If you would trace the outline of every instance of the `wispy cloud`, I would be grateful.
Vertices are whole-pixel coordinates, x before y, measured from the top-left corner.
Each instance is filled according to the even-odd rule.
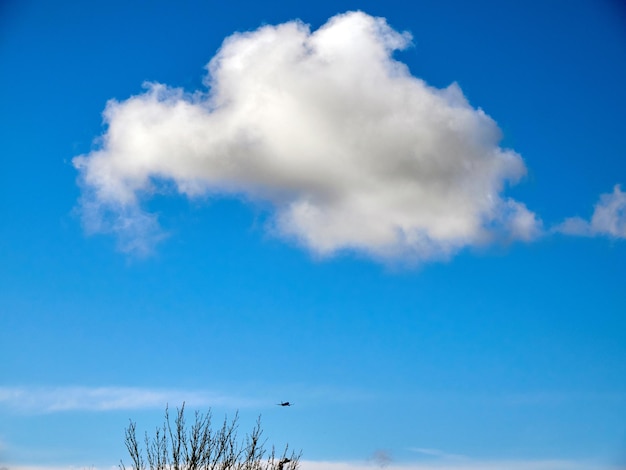
[[[385,470],[595,470],[599,468],[619,470],[618,468],[591,462],[577,462],[569,460],[474,460],[465,462],[451,463],[442,462],[436,463],[412,463],[394,464],[385,466]],[[374,462],[362,462],[312,461],[301,461],[300,470],[372,470],[380,467]],[[101,467],[74,465],[55,466],[10,465],[5,467],[8,470],[110,470],[117,469],[117,467]]]
[[[419,447],[412,447],[407,450],[426,456],[433,457],[442,459],[453,460],[471,460],[466,456],[458,454],[454,454],[448,453],[438,449],[427,448]]]
[[[80,208],[87,231],[117,234],[122,251],[147,253],[162,237],[156,215],[145,212],[141,203],[156,193],[177,192],[190,198],[212,195],[243,197],[271,208],[270,232],[296,242],[319,256],[329,256],[343,250],[354,250],[378,259],[428,260],[446,258],[466,247],[484,245],[496,239],[529,240],[540,234],[541,222],[524,204],[502,195],[507,184],[515,184],[527,172],[521,155],[499,146],[502,135],[495,121],[479,108],[471,107],[457,83],[438,90],[411,74],[407,66],[393,58],[393,52],[411,46],[411,34],[393,30],[383,18],[375,18],[359,11],[335,16],[315,32],[298,20],[228,37],[207,67],[206,90],[190,94],[163,84],[149,83],[146,92],[122,101],[110,100],[103,115],[107,128],[98,149],[74,159],[82,189]]]
[[[259,405],[258,401],[250,399],[203,391],[190,391],[171,389],[154,389],[127,387],[40,387],[36,388],[22,387],[0,387],[0,405],[16,411],[24,412],[47,413],[81,410],[86,411],[105,411],[134,409],[163,408],[166,404],[179,405],[184,402],[188,405],[202,407],[221,406],[241,408],[251,406]]]
[[[18,465],[13,464],[1,467],[0,466],[0,470],[119,470],[119,466],[110,466],[100,467],[92,465],[61,465],[57,466],[49,465]]]
[[[595,470],[599,468],[597,463],[587,462],[579,462],[568,460],[474,460],[468,459],[461,461],[451,461],[445,460],[430,462],[420,462],[393,464],[385,467],[386,470]],[[315,461],[302,461],[300,470],[371,470],[376,467],[375,463]]]
[[[552,230],[559,232],[568,235],[592,237],[595,236],[605,236],[613,238],[626,238],[626,193],[622,192],[620,185],[616,185],[611,193],[601,194],[599,201],[595,204],[593,215],[589,221],[579,217],[573,217],[567,219]]]

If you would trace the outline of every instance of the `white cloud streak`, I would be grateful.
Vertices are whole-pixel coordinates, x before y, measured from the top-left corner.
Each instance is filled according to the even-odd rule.
[[[448,257],[466,247],[488,244],[495,239],[530,240],[540,234],[540,220],[521,203],[502,195],[507,184],[515,184],[527,171],[519,154],[499,146],[501,134],[497,124],[481,110],[471,107],[456,83],[442,90],[429,86],[392,57],[394,51],[410,46],[411,35],[393,30],[383,18],[375,18],[359,11],[336,16],[315,32],[298,20],[228,37],[207,67],[206,92],[189,93],[157,83],[146,84],[146,92],[123,101],[110,100],[103,115],[107,129],[97,150],[73,159],[82,189],[80,209],[86,231],[116,233],[123,251],[146,254],[163,237],[156,215],[145,211],[142,204],[156,193],[175,192],[191,198],[211,196],[236,196],[271,208],[269,228],[274,235],[292,240],[319,256],[329,256],[344,250],[356,251],[378,259],[409,259],[417,262]]]
[[[613,238],[622,239],[626,238],[626,193],[622,192],[620,186],[616,185],[613,189],[613,193],[606,193],[601,195],[599,201],[595,204],[593,215],[589,221],[576,217],[569,218],[555,228],[554,231],[568,235],[592,237],[597,236],[605,236]]]
[[[0,467],[0,470],[119,470],[119,466],[110,466],[100,467],[92,465],[82,465],[78,464],[72,465],[60,465],[56,466],[48,465],[14,465],[8,464],[4,467]]]
[[[440,462],[410,463],[391,465],[387,466],[385,470],[590,470],[599,468],[595,465],[590,463],[583,463],[565,460],[509,460],[505,461],[491,460],[472,460],[463,462]],[[376,467],[372,464],[365,464],[345,462],[319,462],[303,461],[301,467],[302,470],[370,470]]]
[[[583,463],[565,460],[539,460],[533,461],[529,460],[482,461],[452,464],[446,463],[410,463],[385,466],[385,470],[596,470],[600,468],[609,469],[614,467],[600,466],[595,463]],[[300,470],[372,470],[380,467],[373,463],[332,462],[328,461],[305,461],[301,461]],[[61,466],[47,466],[9,465],[7,470],[68,470],[89,468],[93,470],[111,470],[119,468],[115,466],[107,467],[87,467],[83,465]]]
[[[412,452],[428,456],[456,460],[468,460],[468,457],[464,456],[465,455],[451,454],[447,453],[438,449],[427,448],[419,447],[413,447],[408,449]]]
[[[396,464],[385,466],[385,470],[595,470],[600,467],[595,463],[576,462],[569,460],[476,460],[469,459],[461,461],[451,461],[447,460]],[[341,462],[302,461],[300,470],[370,470],[378,468],[374,463]]]
[[[0,387],[0,406],[7,407],[12,410],[23,412],[48,413],[71,411],[105,411],[137,409],[164,408],[168,403],[174,406],[179,406],[184,402],[189,406],[224,406],[241,408],[260,404],[253,400],[202,391],[189,391],[170,389],[152,389],[128,387],[41,387],[37,388],[17,387]]]
[[[595,462],[577,462],[570,460],[469,460],[461,462],[439,462],[407,463],[386,465],[384,470],[596,470],[600,468],[608,469],[618,467],[602,466]],[[312,461],[303,460],[300,465],[300,470],[372,470],[381,467],[374,462],[362,462]],[[53,470],[82,469],[87,467],[81,465],[65,466],[45,466],[9,465],[8,470]],[[94,470],[109,470],[117,467],[91,467]]]

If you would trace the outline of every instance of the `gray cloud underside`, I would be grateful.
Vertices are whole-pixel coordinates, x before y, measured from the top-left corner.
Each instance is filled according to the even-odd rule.
[[[82,189],[81,210],[85,227],[91,232],[113,232],[118,236],[123,250],[139,252],[147,250],[162,237],[156,217],[142,209],[142,201],[167,188],[192,198],[209,195],[242,197],[272,207],[270,230],[277,236],[292,240],[321,256],[348,249],[380,259],[410,258],[419,261],[449,257],[464,247],[482,245],[499,238],[529,240],[539,234],[541,222],[521,203],[502,195],[507,184],[515,184],[527,171],[519,154],[499,146],[501,134],[495,122],[481,110],[470,106],[456,83],[440,90],[411,75],[407,67],[392,58],[393,51],[409,47],[411,35],[394,31],[384,20],[356,11],[332,17],[324,26],[312,33],[305,24],[295,21],[230,36],[207,66],[206,92],[187,93],[161,84],[149,83],[145,92],[124,101],[109,101],[103,116],[107,127],[98,149],[74,159]]]

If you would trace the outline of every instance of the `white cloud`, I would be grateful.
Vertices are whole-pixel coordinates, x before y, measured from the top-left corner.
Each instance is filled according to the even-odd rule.
[[[17,387],[0,387],[0,406],[7,406],[14,410],[27,412],[46,413],[77,410],[90,411],[104,411],[134,409],[163,408],[169,403],[174,406],[179,406],[184,402],[189,406],[222,406],[245,407],[259,404],[253,400],[202,391],[191,391],[168,389],[152,389],[128,387],[41,387],[37,388]]]
[[[428,456],[452,460],[470,460],[465,455],[451,454],[447,453],[438,449],[427,448],[419,447],[413,447],[408,449],[416,453]]]
[[[81,465],[78,464],[74,465],[60,465],[56,466],[46,465],[8,465],[4,467],[0,467],[0,470],[119,470],[119,466],[115,466],[99,467],[92,465]]]
[[[611,193],[602,194],[599,201],[595,206],[590,222],[578,217],[568,218],[553,230],[559,232],[569,235],[584,236],[607,236],[615,238],[626,238],[626,193],[622,192],[620,186],[616,185]]]
[[[485,244],[496,238],[530,240],[539,234],[540,222],[522,203],[502,196],[505,186],[517,182],[526,172],[522,158],[513,151],[499,147],[501,136],[497,123],[482,111],[469,105],[457,83],[440,90],[411,75],[406,65],[391,58],[394,51],[410,46],[410,34],[395,31],[383,20],[358,11],[334,16],[317,31],[311,32],[306,24],[295,21],[228,37],[208,65],[205,83],[210,91],[191,94],[162,84],[148,83],[145,92],[121,102],[110,100],[103,115],[107,128],[98,149],[72,160],[80,175],[82,216],[87,231],[116,233],[123,251],[148,252],[161,237],[156,216],[142,210],[142,203],[156,193],[177,192],[191,198],[208,195],[237,196],[272,207],[270,230],[277,236],[295,241],[318,255],[327,256],[342,250],[354,250],[379,259],[407,258],[418,261],[448,257],[465,247]]]
[[[385,470],[595,470],[599,468],[612,468],[608,466],[602,466],[592,462],[587,463],[568,460],[490,460],[475,460],[471,461],[451,463],[447,462],[412,463],[394,464],[385,466]],[[309,461],[304,460],[298,467],[302,470],[372,470],[381,467],[374,462],[363,462]],[[91,468],[95,470],[106,470],[118,467],[87,467],[79,465],[67,466],[44,466],[10,465],[9,470],[59,470]]]
[[[599,468],[596,463],[577,462],[569,460],[468,460],[459,461],[438,460],[434,461],[393,464],[385,467],[386,470],[594,470]],[[375,463],[342,462],[303,461],[300,466],[301,470],[370,470],[377,468]]]
[[[384,470],[595,470],[599,468],[612,468],[605,466],[600,466],[596,463],[585,463],[566,460],[513,460],[501,461],[476,460],[472,461],[452,463],[448,462],[408,463],[386,465]],[[367,462],[363,463],[353,462],[309,461],[304,460],[299,466],[300,470],[372,470],[381,467],[375,462]],[[90,468],[94,470],[98,470],[98,467],[78,465],[68,466],[44,466],[12,465],[7,468],[13,470],[65,470]],[[113,469],[118,467],[109,467]]]

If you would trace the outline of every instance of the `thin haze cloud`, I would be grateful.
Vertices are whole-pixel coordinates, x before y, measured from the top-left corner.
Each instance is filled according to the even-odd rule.
[[[385,470],[594,470],[598,468],[597,464],[592,462],[577,462],[569,460],[487,460],[470,459],[462,462],[443,460],[388,465]],[[346,462],[327,462],[301,461],[301,470],[370,470],[375,467],[370,463]]]
[[[493,118],[468,103],[457,83],[441,90],[430,86],[393,58],[393,52],[410,46],[411,34],[394,31],[384,20],[357,11],[335,16],[315,32],[298,20],[230,36],[207,66],[206,91],[191,93],[159,83],[147,83],[145,92],[124,101],[110,100],[103,114],[107,129],[97,150],[73,159],[82,189],[80,209],[86,231],[116,234],[122,251],[147,254],[164,236],[155,214],[147,213],[141,204],[157,193],[177,192],[191,198],[211,196],[236,196],[271,207],[269,230],[276,236],[296,242],[320,257],[347,250],[363,253],[378,260],[409,259],[417,262],[448,258],[463,248],[487,244],[498,239],[529,241],[541,234],[541,221],[523,203],[502,195],[507,185],[516,183],[527,173],[523,160],[515,151],[499,147],[501,133]]]
[[[169,389],[152,389],[128,387],[48,387],[34,388],[12,387],[0,387],[0,406],[7,406],[14,410],[32,413],[50,413],[80,410],[85,411],[105,411],[139,409],[153,409],[162,408],[169,403],[178,405],[184,402],[190,406],[202,407],[225,406],[240,408],[260,405],[257,401],[202,391],[189,391]]]
[[[483,461],[475,460],[470,462],[460,463],[435,462],[398,464],[384,467],[388,470],[595,470],[599,468],[596,463],[585,463],[563,460],[529,460]],[[300,470],[371,470],[375,467],[370,463],[319,461],[305,461],[300,462]],[[49,466],[24,466],[12,466],[11,470],[65,470],[69,467]],[[98,467],[90,466],[94,470],[112,470],[119,467]],[[80,466],[70,467],[70,469],[85,468]]]
[[[471,460],[466,456],[458,454],[451,454],[437,449],[418,447],[413,447],[408,449],[412,452],[423,455],[427,456],[434,457],[451,460]]]

